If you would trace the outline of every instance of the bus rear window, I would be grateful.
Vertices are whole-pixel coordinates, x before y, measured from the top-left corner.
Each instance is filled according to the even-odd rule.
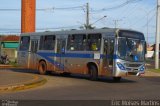
[[[20,50],[23,51],[28,51],[29,49],[30,41],[30,37],[28,36],[23,36],[22,38],[21,36],[20,45]]]

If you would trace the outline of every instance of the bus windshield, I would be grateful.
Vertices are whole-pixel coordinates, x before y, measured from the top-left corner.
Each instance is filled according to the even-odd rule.
[[[139,36],[142,36],[138,38],[138,35],[135,39],[134,34],[132,38],[131,36],[129,37],[125,35],[126,36],[121,35],[118,39],[118,54],[119,58],[127,61],[143,62],[145,58],[145,42],[142,35]]]

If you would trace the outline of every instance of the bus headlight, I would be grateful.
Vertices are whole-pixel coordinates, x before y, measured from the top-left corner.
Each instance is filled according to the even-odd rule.
[[[123,66],[121,63],[117,62],[117,66],[120,68],[118,69],[125,70],[124,64]]]
[[[144,71],[145,70],[145,66],[144,65],[140,67],[139,71]]]

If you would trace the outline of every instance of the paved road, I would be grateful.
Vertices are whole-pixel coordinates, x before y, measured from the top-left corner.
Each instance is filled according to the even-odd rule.
[[[155,77],[128,77],[124,79],[119,83],[115,83],[109,78],[102,78],[98,81],[91,81],[87,80],[87,78],[75,75],[71,77],[64,77],[57,75],[45,75],[42,77],[45,77],[48,81],[45,85],[35,88],[27,90],[17,92],[7,93],[1,93],[0,95],[0,99],[26,100],[98,100],[119,99],[159,99],[160,97],[160,78],[159,76]],[[25,70],[16,70],[20,72],[22,71],[27,72],[31,72],[33,71]],[[36,72],[32,74],[37,74]]]

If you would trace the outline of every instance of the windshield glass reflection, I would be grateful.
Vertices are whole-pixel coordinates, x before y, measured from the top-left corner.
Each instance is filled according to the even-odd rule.
[[[130,38],[120,37],[122,38],[118,38],[118,54],[119,58],[124,60],[131,61],[144,61],[145,55],[144,50],[145,46],[145,42],[140,40]]]

